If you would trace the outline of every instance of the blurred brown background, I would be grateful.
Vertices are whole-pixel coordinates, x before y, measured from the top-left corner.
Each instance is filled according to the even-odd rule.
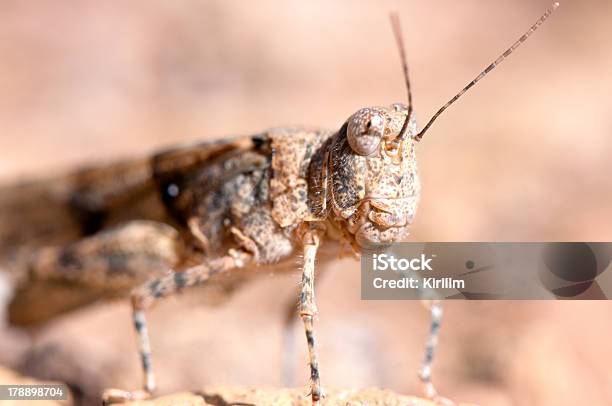
[[[5,0],[0,3],[0,181],[4,183],[86,164],[145,154],[168,144],[256,132],[269,127],[297,124],[338,128],[353,111],[368,105],[385,105],[405,98],[400,64],[388,21],[388,11],[397,9],[402,17],[417,113],[421,123],[528,28],[550,4],[548,0],[528,1],[263,1],[143,0],[127,2]],[[460,241],[612,241],[612,160],[612,112],[608,98],[612,91],[612,2],[565,0],[552,18],[524,46],[439,119],[418,148],[423,194],[413,233],[415,240]],[[610,303],[512,302],[448,303],[434,376],[442,393],[454,399],[488,405],[612,405]],[[197,306],[197,295],[168,300],[151,313],[151,326],[157,371],[162,392],[214,384],[281,386],[282,309],[296,294],[298,274],[294,274],[258,281],[238,293],[226,306],[212,309]],[[318,290],[321,313],[319,327],[323,383],[329,386],[381,386],[408,393],[418,392],[416,374],[428,325],[426,311],[416,302],[360,302],[358,263],[346,260],[325,275]],[[4,361],[30,374],[68,381],[88,399],[104,386],[137,387],[141,378],[126,302],[90,307],[43,328],[22,356],[3,355]],[[306,359],[299,329],[295,329],[298,348],[295,385],[307,385]]]

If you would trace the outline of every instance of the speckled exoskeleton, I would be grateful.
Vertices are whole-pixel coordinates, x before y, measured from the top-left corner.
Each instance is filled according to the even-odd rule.
[[[407,68],[397,17],[393,21],[408,89],[408,105],[396,103],[386,107],[369,107],[358,110],[334,131],[299,128],[276,128],[251,136],[167,149],[148,159],[121,162],[108,166],[83,170],[61,178],[3,188],[0,203],[3,219],[0,235],[3,269],[8,270],[17,292],[8,310],[12,321],[23,324],[35,322],[102,297],[130,295],[144,374],[143,391],[109,390],[105,395],[108,402],[149,396],[156,389],[145,313],[155,302],[188,287],[214,282],[231,284],[259,270],[291,268],[296,256],[303,256],[301,292],[299,296],[299,316],[303,322],[309,354],[312,404],[318,404],[323,399],[313,322],[317,312],[314,289],[315,260],[326,261],[337,257],[338,245],[345,245],[357,255],[365,248],[404,240],[416,212],[420,189],[415,146],[440,113],[504,59],[550,15],[555,6],[547,11],[515,44],[438,111],[419,133],[413,112]],[[436,398],[430,372],[441,316],[440,304],[433,302],[431,332],[420,377],[425,384],[427,396]]]

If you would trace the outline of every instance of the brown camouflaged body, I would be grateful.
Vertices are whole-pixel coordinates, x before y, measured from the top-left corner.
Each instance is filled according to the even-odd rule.
[[[357,111],[337,132],[294,128],[277,128],[252,136],[180,147],[160,152],[151,159],[127,161],[103,167],[87,169],[60,178],[3,188],[0,200],[0,254],[3,258],[3,268],[12,270],[22,290],[14,300],[14,309],[28,307],[28,302],[40,295],[71,303],[59,309],[72,308],[93,298],[124,294],[152,274],[163,274],[170,267],[180,270],[204,258],[223,255],[229,248],[238,246],[252,253],[257,264],[272,264],[291,259],[299,247],[301,230],[307,223],[325,229],[328,237],[350,245],[356,253],[369,244],[395,241],[404,237],[415,212],[419,194],[414,139],[417,124],[411,119],[407,140],[398,144],[396,138],[406,116],[406,107],[397,103],[388,108],[370,108]],[[65,285],[65,279],[94,290],[96,295],[81,288],[77,296],[72,285]],[[53,281],[61,293],[51,295],[48,281]],[[85,268],[97,270],[86,277],[80,275]],[[53,314],[52,306],[46,303],[46,313]]]

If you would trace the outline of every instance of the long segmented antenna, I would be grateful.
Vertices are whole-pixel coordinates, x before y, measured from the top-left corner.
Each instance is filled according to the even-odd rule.
[[[404,76],[407,91],[408,103],[408,109],[406,118],[398,135],[398,140],[403,140],[406,132],[413,109],[411,88],[408,71],[408,66],[402,34],[400,20],[399,16],[397,12],[390,13],[390,19],[394,36],[396,40],[400,55]]]
[[[464,94],[468,90],[473,86],[505,59],[529,37],[533,32],[537,30],[550,15],[559,7],[559,3],[555,2],[528,30],[509,48],[502,54],[473,80],[436,112],[421,131],[415,136],[415,141],[420,141],[425,133],[442,112],[445,110]],[[409,118],[408,116],[405,121],[408,122]],[[404,127],[407,126],[405,122]]]

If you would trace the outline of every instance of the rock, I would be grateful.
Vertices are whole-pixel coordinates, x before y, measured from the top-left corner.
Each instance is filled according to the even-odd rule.
[[[124,405],[137,406],[174,406],[178,405],[185,406],[205,406],[210,404],[206,403],[205,398],[200,395],[189,393],[179,393],[171,395],[162,396],[155,399],[143,401],[129,402]]]
[[[41,381],[33,378],[23,376],[11,370],[0,367],[0,385],[9,385],[7,384],[23,385],[49,383],[58,383],[56,382]],[[72,395],[69,392],[67,400],[38,400],[34,402],[37,406],[68,406],[73,405]],[[18,400],[12,401],[4,400],[0,402],[4,406],[23,406],[29,402]]]
[[[246,405],[306,406],[311,406],[310,399],[306,394],[304,389],[253,389],[218,387],[210,387],[200,392],[188,393],[181,393],[159,397],[155,399],[127,403],[123,406],[168,406],[172,405],[191,406],[222,406],[235,404]],[[388,390],[373,388],[358,390],[334,390],[328,392],[324,402],[325,406],[433,406],[440,405],[431,401],[417,397],[400,395]],[[457,406],[469,406],[465,404]]]

